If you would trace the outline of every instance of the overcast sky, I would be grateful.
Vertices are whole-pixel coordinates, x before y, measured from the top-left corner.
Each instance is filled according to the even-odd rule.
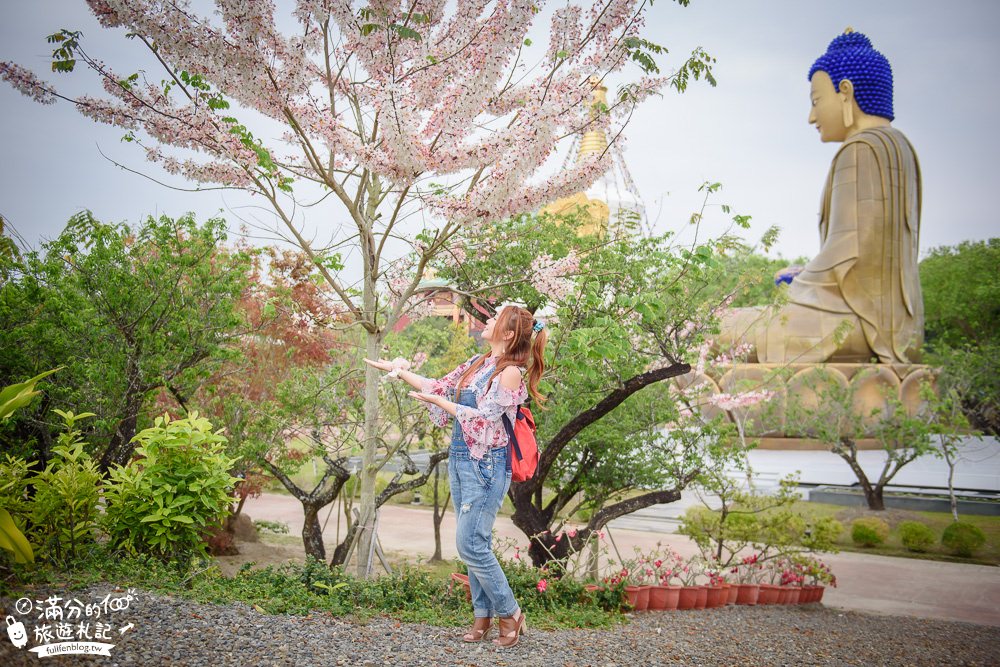
[[[646,36],[671,50],[657,62],[667,71],[693,48],[700,45],[716,58],[717,89],[695,82],[684,96],[671,93],[644,103],[626,131],[625,157],[650,216],[658,229],[681,229],[700,204],[699,184],[710,179],[725,185],[716,202],[753,217],[752,237],[774,224],[783,229],[775,252],[790,257],[815,254],[818,249],[817,212],[822,185],[837,145],[822,143],[808,122],[808,67],[848,25],[868,35],[892,65],[895,78],[895,126],[905,133],[917,150],[923,173],[922,254],[932,247],[998,235],[996,204],[990,198],[1000,187],[997,68],[1000,63],[1000,2],[966,0],[841,0],[821,3],[796,0],[694,0],[688,9],[660,0],[648,14]],[[0,148],[0,213],[33,245],[57,235],[71,214],[89,207],[101,221],[137,221],[149,214],[196,212],[200,220],[220,212],[236,225],[240,216],[267,224],[268,216],[243,195],[216,192],[186,193],[174,191],[114,167],[100,152],[145,173],[157,175],[134,146],[120,142],[123,131],[88,121],[67,104],[40,106],[0,83]],[[51,49],[43,37],[61,28],[82,29],[87,51],[122,72],[135,70],[141,46],[125,39],[121,31],[101,30],[82,1],[37,0],[5,6],[0,23],[0,60],[15,60],[70,93],[97,92],[95,76],[83,70],[58,77],[48,72]],[[549,24],[544,14],[531,33],[536,42],[544,42]],[[318,216],[308,222],[322,236],[327,218]],[[709,231],[721,229],[724,216],[716,210]]]

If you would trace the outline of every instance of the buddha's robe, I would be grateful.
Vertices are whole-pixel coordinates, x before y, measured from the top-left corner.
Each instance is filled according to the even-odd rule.
[[[846,140],[834,158],[822,196],[819,226],[821,250],[788,287],[788,303],[775,312],[758,309],[736,309],[723,318],[723,343],[742,338],[755,342],[757,361],[774,363],[877,360],[882,363],[912,363],[922,342],[924,325],[923,304],[918,274],[918,247],[921,198],[921,181],[917,156],[905,136],[893,127],[864,130]]]

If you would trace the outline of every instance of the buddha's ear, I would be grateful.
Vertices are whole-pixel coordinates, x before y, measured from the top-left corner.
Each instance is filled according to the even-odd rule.
[[[842,117],[845,128],[851,128],[854,124],[854,103],[855,103],[853,83],[847,79],[843,79],[839,84],[838,88],[842,98]]]

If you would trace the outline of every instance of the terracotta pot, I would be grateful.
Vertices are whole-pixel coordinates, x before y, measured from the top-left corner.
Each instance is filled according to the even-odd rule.
[[[735,605],[738,595],[738,586],[735,584],[725,583],[724,587],[726,591],[726,599],[725,604],[730,605]]]
[[[666,586],[666,596],[664,610],[672,611],[678,609],[680,591],[682,590],[682,586]]]
[[[760,593],[758,599],[758,604],[775,604],[778,602],[779,590],[778,586],[771,584],[760,584]]]
[[[790,587],[789,595],[788,604],[801,604],[802,591],[803,593],[801,586],[795,585]]]
[[[627,601],[632,606],[635,611],[646,611],[649,603],[649,594],[650,586],[625,586],[625,592]]]
[[[677,590],[671,590],[679,588],[660,585],[652,585],[649,590],[649,601],[648,610],[653,611],[659,611],[677,608]]]
[[[819,585],[813,599],[814,602],[821,602],[822,600],[825,589],[825,586]]]
[[[728,596],[728,594],[722,586],[707,586],[707,597],[706,608],[714,608],[723,606]]]
[[[471,589],[467,575],[459,573],[452,573],[451,576],[452,581],[449,585],[449,592],[456,581],[457,582],[464,587],[467,599],[471,603]]]
[[[695,604],[693,609],[703,609],[707,607],[708,587],[706,586],[697,586],[697,595]]]
[[[779,586],[779,595],[778,604],[789,604],[793,591],[791,586],[783,586]]]
[[[698,587],[690,586],[679,587],[678,596],[678,610],[686,610],[693,609],[697,600],[698,592]]]
[[[601,590],[601,586],[597,584],[585,584],[584,589],[589,592],[594,592],[600,590]]]
[[[736,604],[741,605],[756,605],[758,602],[758,598],[760,591],[760,586],[757,584],[739,584],[734,586],[737,590]]]

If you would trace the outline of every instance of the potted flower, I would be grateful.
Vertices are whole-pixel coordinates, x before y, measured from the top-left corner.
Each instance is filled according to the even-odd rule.
[[[731,575],[735,577],[737,592],[736,604],[745,605],[757,605],[760,589],[760,576],[763,568],[759,562],[759,555],[755,553],[750,556],[744,557],[738,565],[731,570]]]
[[[725,586],[726,585],[725,578],[719,571],[711,570],[705,570],[705,574],[708,580],[707,587],[707,597],[706,608],[713,608],[723,606],[727,603],[728,597],[728,592]]]
[[[821,601],[826,584],[836,588],[836,578],[824,562],[814,557],[802,556],[801,560],[804,585],[807,597],[805,601],[809,603]]]
[[[644,611],[648,608],[649,592],[649,587],[645,582],[646,575],[641,563],[637,561],[623,561],[621,569],[606,579],[606,583],[612,584],[625,583],[624,589],[627,603],[636,611]]]
[[[780,579],[781,569],[776,561],[771,560],[766,562],[764,565],[762,577],[760,585],[760,593],[758,599],[758,604],[776,604],[780,603],[781,597],[781,589],[778,583]]]
[[[799,572],[797,565],[789,561],[783,561],[784,566],[781,573],[780,584],[785,595],[783,602],[786,604],[799,604],[801,595],[801,588],[804,578]]]
[[[469,581],[468,575],[461,573],[455,572],[451,574],[451,581],[448,588],[449,593],[451,592],[455,583],[457,583],[464,588],[466,595],[467,601],[471,602],[471,587]]]
[[[655,552],[650,556],[652,575],[649,593],[649,610],[673,610],[677,609],[681,585],[673,585],[675,574],[683,563],[683,558],[677,553],[668,547],[666,553]]]
[[[682,586],[679,592],[678,609],[699,609],[704,608],[707,602],[707,589],[696,584],[701,571],[700,563],[695,557],[690,560],[681,564],[676,575]]]

